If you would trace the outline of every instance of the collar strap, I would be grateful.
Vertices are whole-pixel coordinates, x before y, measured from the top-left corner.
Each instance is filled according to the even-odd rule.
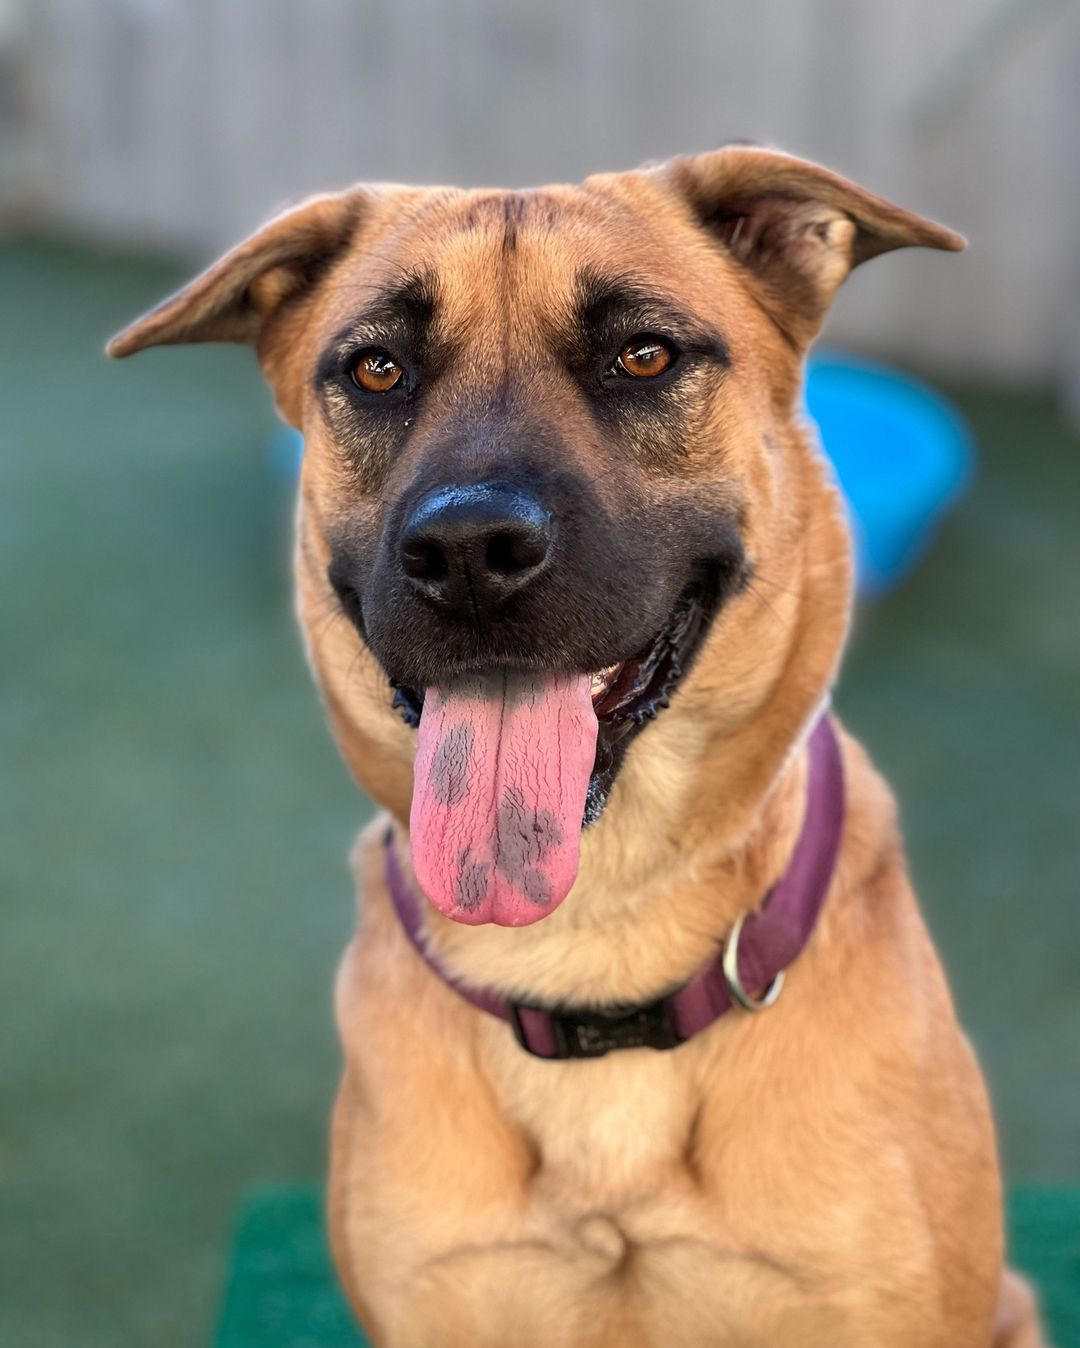
[[[551,1008],[514,1002],[489,989],[473,987],[446,969],[425,947],[418,899],[402,869],[390,832],[386,841],[386,870],[390,896],[402,927],[415,949],[438,976],[474,1007],[509,1023],[522,1047],[535,1056],[547,1059],[590,1058],[627,1048],[672,1049],[704,1030],[735,1006],[760,1011],[777,999],[785,972],[807,943],[830,885],[838,854],[845,810],[843,769],[840,750],[829,715],[823,712],[810,735],[807,798],[802,828],[787,868],[757,911],[739,920],[719,954],[686,983],[648,1003],[629,1006]]]

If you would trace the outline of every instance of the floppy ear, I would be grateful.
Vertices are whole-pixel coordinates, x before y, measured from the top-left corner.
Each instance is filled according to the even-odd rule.
[[[913,245],[958,252],[967,245],[963,237],[940,225],[902,209],[822,167],[779,152],[743,145],[730,145],[711,153],[674,159],[654,170],[690,204],[703,227],[727,249],[728,253],[758,279],[763,300],[789,338],[802,346],[814,336],[838,286],[853,267],[881,253]]]
[[[372,195],[368,189],[358,188],[339,194],[314,197],[279,215],[179,291],[111,339],[106,348],[108,355],[122,358],[154,345],[217,341],[257,344],[269,316],[285,301],[313,284],[349,243]]]

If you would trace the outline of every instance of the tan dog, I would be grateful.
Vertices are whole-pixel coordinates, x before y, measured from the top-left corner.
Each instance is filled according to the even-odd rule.
[[[808,807],[807,737],[836,674],[852,601],[849,539],[836,491],[799,418],[802,360],[835,291],[854,264],[907,244],[957,250],[963,241],[818,167],[762,149],[734,147],[652,168],[524,193],[363,186],[286,212],[111,344],[115,356],[160,343],[230,340],[255,343],[283,416],[305,434],[296,560],[302,622],[340,747],[357,779],[388,811],[356,849],[363,917],[337,983],[346,1070],[334,1119],[330,1209],[335,1260],[358,1315],[378,1348],[697,1348],[704,1345],[1002,1348],[1041,1343],[1030,1293],[1002,1267],[1001,1195],[987,1095],[910,888],[891,794],[856,743],[841,735],[847,814],[825,905],[774,1006],[756,1015],[736,1008],[670,1052],[640,1046],[581,1061],[539,1061],[416,953],[388,896],[384,833],[391,820],[408,886],[423,874],[422,940],[449,977],[538,1007],[625,1007],[648,1003],[704,967],[786,870]],[[526,784],[512,801],[503,786],[507,762]],[[523,830],[510,864],[509,801]]]

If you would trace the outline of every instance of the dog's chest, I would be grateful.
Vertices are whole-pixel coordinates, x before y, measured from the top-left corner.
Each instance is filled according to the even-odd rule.
[[[545,1063],[525,1058],[515,1046],[491,1078],[501,1119],[515,1134],[528,1139],[531,1163],[503,1168],[485,1203],[462,1204],[449,1230],[428,1220],[407,1234],[393,1262],[394,1282],[385,1290],[388,1303],[408,1302],[410,1323],[439,1326],[440,1343],[572,1348],[651,1348],[729,1343],[765,1348],[784,1341],[780,1328],[806,1299],[800,1264],[739,1227],[717,1188],[718,1175],[701,1173],[696,1149],[701,1102],[685,1056],[649,1052],[616,1054],[599,1062]],[[440,1213],[455,1207],[455,1178],[446,1171]],[[806,1343],[834,1343],[832,1311],[820,1306],[829,1333]],[[482,1323],[491,1340],[474,1337]],[[494,1145],[485,1160],[496,1165]]]
[[[385,1344],[491,1345],[645,1348],[727,1342],[772,1348],[780,1343],[892,1342],[889,1336],[847,1333],[881,1293],[876,1280],[907,1297],[927,1269],[926,1252],[900,1229],[919,1230],[917,1213],[900,1210],[881,1146],[872,1147],[854,1168],[860,1182],[835,1198],[838,1174],[851,1166],[859,1134],[845,1124],[839,1151],[809,1134],[796,1093],[749,1088],[763,1074],[757,1051],[753,1073],[732,1037],[722,1057],[707,1034],[671,1053],[637,1049],[590,1061],[544,1062],[524,1054],[502,1023],[466,1019],[451,1002],[445,1014],[463,1016],[457,1035],[414,1032],[415,1020],[387,1017],[378,982],[386,971],[373,961],[367,980],[345,977],[339,987],[349,1063],[335,1131],[334,1189],[339,1220],[335,1248],[387,1330]],[[887,1208],[891,1248],[903,1247],[902,1260],[866,1268],[866,1234],[880,1195],[892,1192]],[[788,1321],[804,1323],[810,1305],[816,1331],[791,1339]],[[761,1026],[747,1023],[761,1049]]]
[[[680,1172],[688,1173],[698,1102],[694,1084],[683,1063],[673,1055],[646,1050],[612,1054],[600,1060],[548,1063],[526,1057],[516,1050],[501,1057],[498,1087],[506,1114],[529,1136],[538,1151],[538,1189],[551,1197],[561,1193],[569,1203],[590,1205],[603,1204],[611,1211],[627,1205],[638,1206],[662,1178],[667,1183]]]

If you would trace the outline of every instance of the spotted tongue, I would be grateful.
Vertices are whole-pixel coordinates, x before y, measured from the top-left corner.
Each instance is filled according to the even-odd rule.
[[[526,925],[546,916],[563,900],[575,880],[585,799],[595,755],[597,728],[588,675],[496,673],[489,676],[469,676],[426,692],[418,736],[410,827],[413,867],[420,886],[437,910],[467,924]]]

